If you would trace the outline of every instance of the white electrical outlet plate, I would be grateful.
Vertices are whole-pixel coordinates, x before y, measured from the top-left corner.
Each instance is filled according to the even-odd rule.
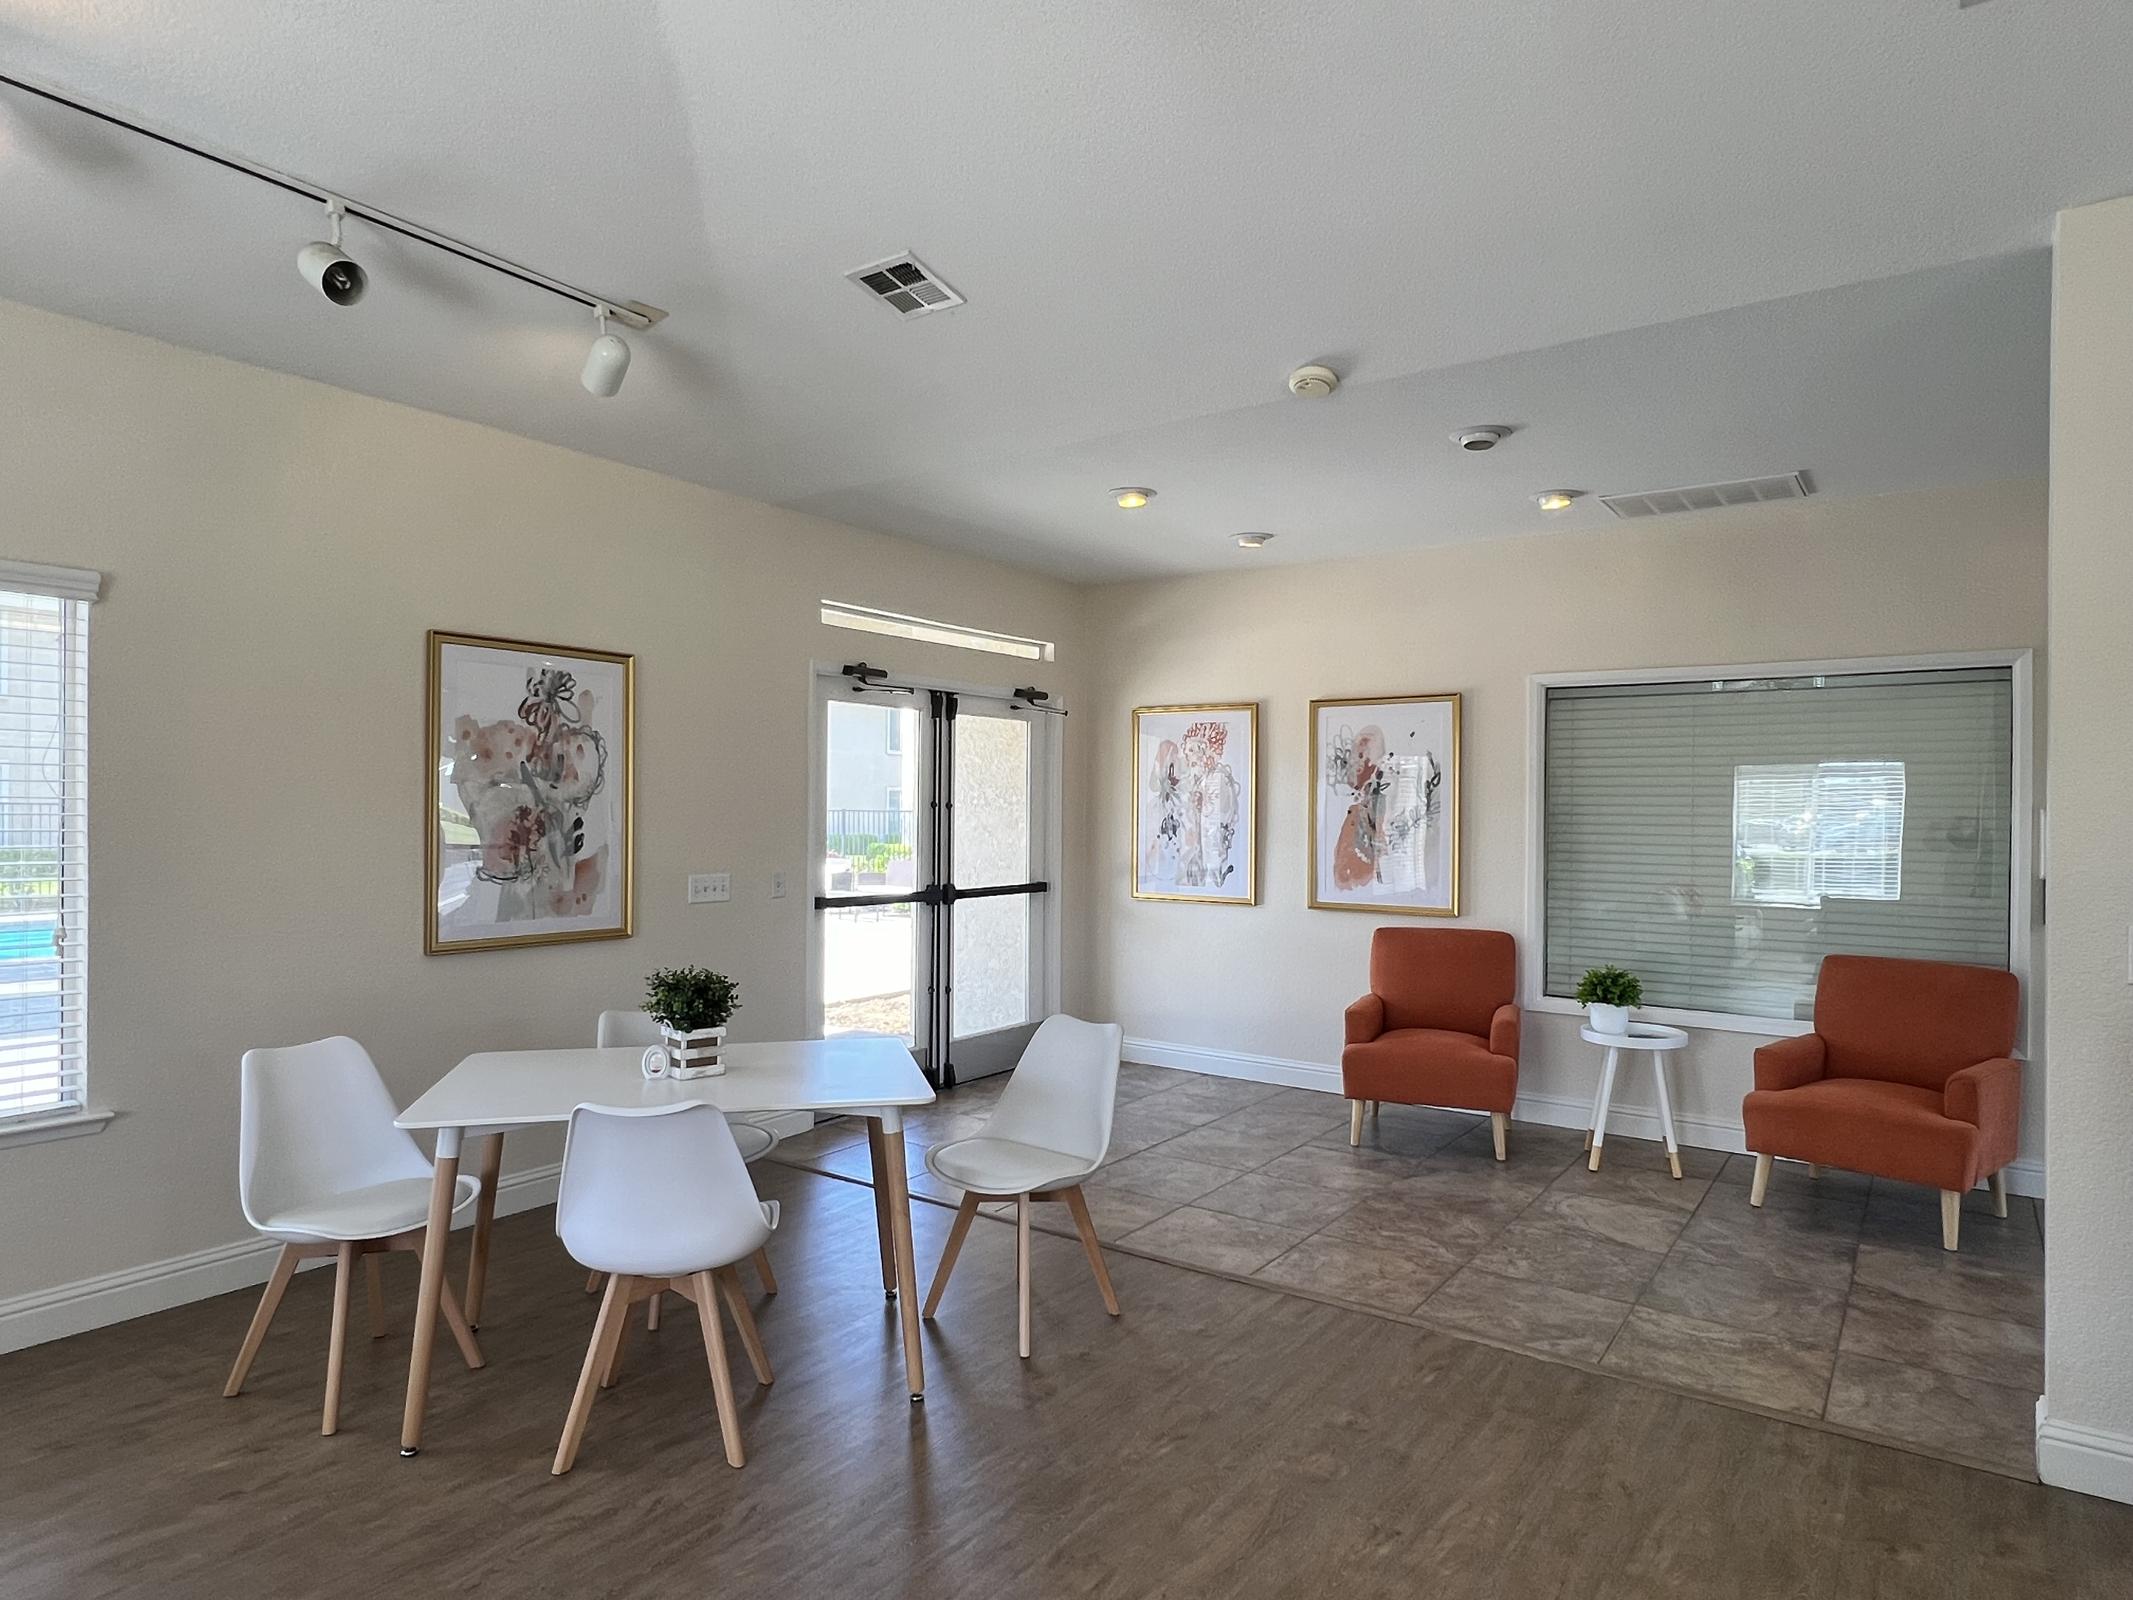
[[[729,872],[693,874],[687,878],[687,902],[691,904],[714,903],[729,901],[731,897],[731,880]]]
[[[771,881],[771,898],[784,898],[787,892],[786,881],[786,872],[782,869],[773,870]]]

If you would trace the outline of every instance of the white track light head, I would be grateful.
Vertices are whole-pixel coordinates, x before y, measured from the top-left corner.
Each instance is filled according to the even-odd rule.
[[[624,340],[606,331],[607,313],[603,306],[594,313],[602,333],[592,342],[581,376],[582,386],[592,395],[603,398],[614,397],[621,388],[631,360],[631,349]]]
[[[303,246],[297,257],[299,269],[306,280],[333,304],[343,306],[355,305],[367,291],[367,272],[340,250],[344,212],[340,201],[330,200],[327,205],[332,242],[314,241]]]

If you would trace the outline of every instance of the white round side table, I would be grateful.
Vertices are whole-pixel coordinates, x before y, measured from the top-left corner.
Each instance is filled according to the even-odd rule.
[[[1587,1141],[1590,1152],[1589,1171],[1600,1170],[1606,1127],[1621,1053],[1632,1049],[1648,1052],[1653,1074],[1660,1121],[1672,1176],[1679,1181],[1683,1175],[1672,1116],[1665,1056],[1684,1047],[1689,1039],[1684,1030],[1659,1024],[1632,1022],[1626,1033],[1612,1034],[1601,1032],[1588,1025],[1580,1028],[1581,1039],[1608,1049],[1594,1105]]]

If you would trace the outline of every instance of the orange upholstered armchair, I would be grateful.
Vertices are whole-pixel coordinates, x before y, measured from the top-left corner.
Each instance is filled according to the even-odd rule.
[[[1344,1093],[1351,1102],[1350,1144],[1359,1144],[1366,1102],[1422,1104],[1489,1112],[1492,1122],[1497,1160],[1505,1160],[1508,1117],[1516,1096],[1521,1015],[1514,1002],[1516,948],[1512,935],[1498,930],[1379,928],[1372,938],[1369,993],[1347,1008],[1342,1067]]]
[[[1755,1087],[1742,1106],[1748,1149],[1757,1155],[1750,1204],[1762,1206],[1776,1155],[1940,1189],[1944,1248],[1957,1250],[1961,1199],[1979,1180],[1989,1178],[1997,1216],[2007,1216],[2004,1170],[2018,1149],[2021,1063],[2011,1057],[2019,1006],[2019,981],[2007,971],[1949,963],[1831,954],[1820,965],[1812,1033],[1760,1047],[1754,1057]]]

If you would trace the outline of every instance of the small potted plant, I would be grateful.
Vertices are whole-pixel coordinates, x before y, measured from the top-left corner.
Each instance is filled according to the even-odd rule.
[[[648,977],[645,1011],[660,1024],[665,1047],[672,1061],[670,1076],[687,1080],[724,1073],[721,1055],[728,1019],[739,1007],[737,982],[724,975],[699,966],[657,970]]]
[[[1628,1031],[1631,1010],[1643,1002],[1642,982],[1635,974],[1616,966],[1604,966],[1588,970],[1580,980],[1575,995],[1576,1000],[1587,1008],[1591,1027],[1597,1032],[1608,1034],[1624,1034]]]

